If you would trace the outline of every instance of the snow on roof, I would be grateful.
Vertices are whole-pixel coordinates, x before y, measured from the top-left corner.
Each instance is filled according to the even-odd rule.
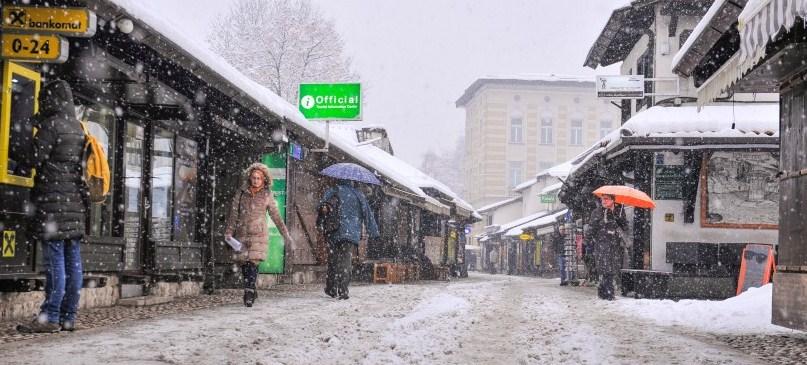
[[[585,152],[572,160],[571,176],[594,157],[619,145],[624,137],[636,137],[711,138],[739,138],[768,137],[775,138],[779,136],[779,105],[775,103],[753,103],[741,104],[722,103],[703,106],[699,112],[696,105],[676,107],[655,106],[637,114],[619,128],[609,133]]]
[[[567,213],[567,208],[562,210],[548,215],[545,215],[539,218],[523,224],[514,227],[507,231],[506,236],[517,236],[523,233],[524,229],[536,228],[540,228],[554,224],[557,218]]]
[[[533,178],[528,180],[527,180],[517,185],[513,188],[513,191],[518,191],[523,190],[537,183],[537,178]]]
[[[684,44],[674,56],[672,62],[672,69],[676,69],[682,59],[689,51],[689,50],[700,37],[700,36],[712,20],[722,6],[725,0],[715,0],[714,2],[707,12],[692,31]]]
[[[529,222],[531,222],[546,215],[550,212],[546,211],[540,211],[512,221],[507,223],[501,224],[496,232],[491,233],[494,234],[500,234],[508,231],[513,228]]]
[[[480,78],[480,80],[511,80],[534,81],[559,82],[559,81],[580,82],[588,82],[592,83],[596,80],[594,76],[568,75],[549,73],[529,73],[525,74],[510,74],[488,75]]]
[[[451,189],[441,182],[429,176],[413,166],[377,147],[371,144],[363,144],[359,145],[354,127],[340,126],[336,128],[332,125],[331,128],[332,136],[337,135],[354,144],[355,148],[362,153],[366,153],[371,155],[381,163],[385,163],[393,167],[399,179],[406,179],[412,186],[417,187],[416,193],[428,196],[422,189],[425,188],[433,188],[450,197],[453,203],[465,210],[472,212],[474,210],[472,206],[461,198]]]
[[[702,107],[699,113],[697,106],[668,107],[656,106],[636,115],[618,129],[621,136],[632,137],[644,136],[649,137],[679,137],[683,138],[696,137],[778,137],[779,131],[779,105],[775,103],[767,103],[733,104],[724,103],[717,105],[710,105]],[[609,147],[619,143],[620,137],[609,141]],[[732,129],[733,122],[735,127]]]
[[[477,212],[485,212],[501,207],[521,200],[522,198],[521,196],[517,196],[515,197],[514,197],[499,201],[495,202],[477,209]]]
[[[593,93],[595,77],[591,76],[568,75],[554,74],[514,74],[510,75],[489,75],[477,79],[465,90],[463,94],[455,103],[456,107],[461,107],[471,100],[478,90],[485,84],[510,84],[533,85],[549,85],[556,84],[556,86],[569,86],[583,88],[591,88]]]
[[[251,98],[258,104],[278,115],[287,118],[290,123],[300,126],[320,138],[325,139],[325,123],[306,120],[295,107],[265,87],[258,84],[243,74],[218,55],[185,35],[165,20],[147,3],[134,0],[109,0],[124,10],[128,15],[149,27],[192,57]],[[449,208],[423,192],[415,182],[397,171],[402,170],[410,170],[414,168],[402,161],[371,145],[355,147],[356,136],[354,131],[352,137],[346,136],[331,138],[331,143],[337,148],[349,154],[384,175],[389,177],[417,194],[422,196],[430,203],[443,208]],[[447,189],[446,194],[455,198],[456,203],[467,210],[473,211],[472,207],[439,182],[431,181],[429,186],[441,186],[438,190]],[[424,182],[427,178],[420,178],[418,182]],[[379,150],[383,155],[373,150]]]
[[[562,181],[545,187],[541,190],[540,194],[546,194],[550,192],[560,190],[563,185]]]

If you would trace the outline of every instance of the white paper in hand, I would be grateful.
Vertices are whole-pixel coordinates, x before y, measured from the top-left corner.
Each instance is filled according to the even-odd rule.
[[[241,242],[232,237],[227,237],[226,239],[225,237],[225,242],[229,244],[235,251],[240,251],[242,246]]]

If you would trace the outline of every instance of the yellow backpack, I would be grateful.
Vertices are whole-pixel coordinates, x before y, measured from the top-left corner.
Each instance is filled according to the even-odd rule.
[[[84,169],[84,174],[85,180],[89,189],[90,202],[94,204],[100,204],[105,202],[110,189],[110,182],[111,178],[108,161],[102,144],[90,132],[85,122],[80,122],[85,136],[85,142],[82,161]]]

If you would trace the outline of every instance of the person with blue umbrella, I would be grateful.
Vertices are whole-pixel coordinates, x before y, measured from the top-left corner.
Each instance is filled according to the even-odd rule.
[[[345,300],[349,298],[349,284],[351,279],[353,247],[358,246],[361,236],[363,225],[372,240],[380,237],[379,230],[373,213],[364,194],[354,186],[354,182],[359,182],[380,185],[381,183],[373,173],[361,166],[349,163],[339,163],[322,170],[321,174],[337,179],[337,184],[326,191],[318,207],[318,213],[317,226],[324,235],[328,244],[329,252],[325,293],[331,297]]]

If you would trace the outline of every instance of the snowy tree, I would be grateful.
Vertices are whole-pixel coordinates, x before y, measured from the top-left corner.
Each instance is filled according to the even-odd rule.
[[[232,3],[228,13],[213,22],[211,29],[216,29],[208,37],[208,42],[213,50],[245,74],[293,104],[297,103],[298,84],[302,82],[334,82],[355,80],[359,77],[350,70],[350,59],[344,56],[342,40],[331,21],[326,19],[308,0],[237,0]]]
[[[460,136],[451,150],[435,152],[434,150],[430,150],[425,153],[420,169],[426,174],[436,179],[446,185],[461,197],[465,197],[465,184],[463,167],[465,154],[465,140],[464,136]]]

